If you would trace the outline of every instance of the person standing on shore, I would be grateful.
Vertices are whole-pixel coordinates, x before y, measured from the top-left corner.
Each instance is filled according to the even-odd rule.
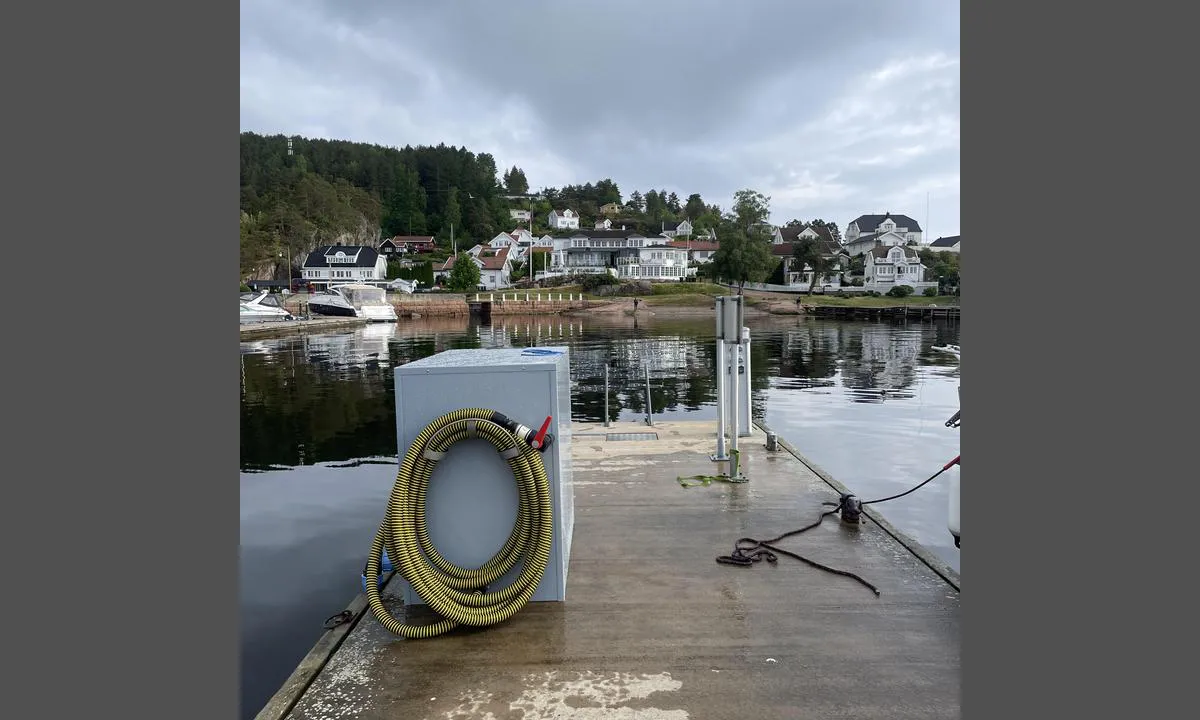
[[[637,312],[639,303],[640,303],[640,299],[636,297],[633,300],[634,310],[635,314]]]

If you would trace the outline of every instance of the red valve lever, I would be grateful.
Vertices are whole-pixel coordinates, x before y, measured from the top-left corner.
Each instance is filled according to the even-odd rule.
[[[547,416],[547,417],[536,435],[534,439],[534,446],[538,448],[542,447],[542,441],[551,422],[551,416]]]
[[[960,462],[960,456],[956,456],[956,457],[944,466],[942,470],[947,470]]]

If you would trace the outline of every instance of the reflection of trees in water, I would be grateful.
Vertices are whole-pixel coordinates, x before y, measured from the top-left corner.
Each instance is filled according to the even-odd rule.
[[[244,398],[240,411],[241,463],[244,469],[263,468],[278,465],[293,466],[356,457],[395,454],[394,407],[391,366],[385,353],[381,358],[370,345],[359,345],[358,351],[337,342],[305,342],[315,339],[301,337],[279,344],[269,353],[243,355]]]
[[[649,367],[654,414],[710,410],[716,399],[716,353],[711,318],[642,320],[635,326],[633,318],[497,317],[489,324],[462,317],[405,319],[389,328],[368,328],[345,333],[243,343],[242,464],[247,468],[337,461],[360,457],[395,455],[393,368],[452,348],[563,345],[569,347],[572,378],[572,417],[577,421],[603,421],[605,363],[610,369],[609,420],[643,414],[645,410],[645,367]],[[772,385],[808,390],[836,386],[838,379],[858,402],[876,402],[891,397],[911,397],[917,365],[944,367],[946,373],[958,373],[955,357],[928,350],[932,344],[958,343],[958,323],[926,323],[917,327],[857,322],[832,322],[790,318],[755,319],[751,342],[752,413],[759,418],[765,415],[766,389]]]
[[[572,374],[575,386],[573,414],[577,420],[603,421],[605,364],[609,371],[609,420],[616,420],[623,410],[630,413],[644,413],[646,408],[646,371],[649,370],[651,400],[654,413],[696,410],[712,401],[715,379],[713,375],[715,350],[706,347],[693,337],[653,333],[640,329],[632,334],[611,327],[588,332],[588,337],[572,345]]]

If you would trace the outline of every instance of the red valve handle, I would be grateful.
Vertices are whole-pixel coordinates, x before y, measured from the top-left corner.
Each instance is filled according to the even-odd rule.
[[[547,416],[544,422],[534,438],[534,447],[539,449],[542,445],[542,442],[545,435],[551,422],[551,416]]]

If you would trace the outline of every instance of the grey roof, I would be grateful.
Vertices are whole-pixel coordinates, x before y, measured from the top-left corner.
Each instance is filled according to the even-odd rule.
[[[334,245],[318,247],[306,257],[303,267],[311,268],[316,267],[359,267],[368,268],[375,267],[378,257],[378,253],[374,248],[363,246],[352,246]],[[325,256],[334,255],[341,250],[346,256],[354,256],[357,252],[357,259],[352,263],[329,263]]]
[[[959,243],[959,235],[954,236],[940,237],[931,243],[930,242],[930,247],[952,247]]]
[[[894,215],[889,212],[884,214],[861,215],[850,224],[857,224],[860,232],[875,231],[887,218],[891,218],[897,226],[906,228],[910,231],[919,232],[923,231],[917,221],[912,218],[905,215]]]
[[[564,237],[578,237],[585,236],[591,238],[611,239],[618,238],[627,238],[637,236],[648,237],[635,230],[614,228],[615,229],[582,229]]]
[[[861,243],[874,242],[883,233],[872,233],[865,235],[860,235],[854,240],[847,243],[849,245],[856,245]]]
[[[910,246],[878,246],[871,249],[870,253],[877,259],[882,260],[887,258],[893,248],[898,247],[902,249],[906,257],[911,260],[919,259],[919,255],[916,249]]]
[[[802,226],[785,226],[778,229],[784,242],[794,242],[804,230],[810,228],[817,233],[820,238],[828,243],[836,243],[828,227],[820,226],[822,227],[813,226],[809,223]]]

